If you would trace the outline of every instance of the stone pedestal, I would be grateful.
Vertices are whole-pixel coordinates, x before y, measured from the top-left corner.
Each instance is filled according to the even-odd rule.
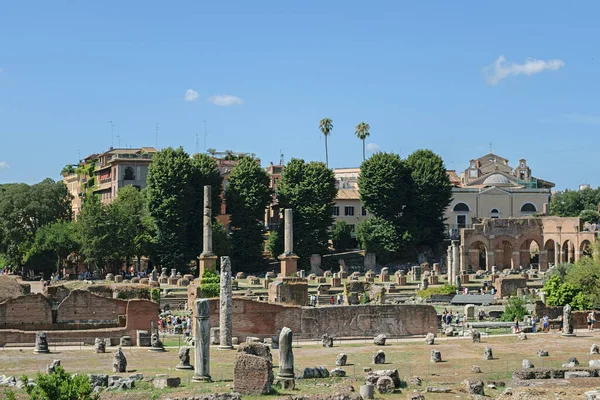
[[[216,266],[217,256],[213,255],[201,254],[199,258],[199,264],[200,270],[199,275],[200,279],[202,278],[204,271],[209,270],[213,272],[217,271],[216,270]]]
[[[429,284],[434,285],[440,284],[439,283],[439,277],[436,275],[431,275],[429,278]]]
[[[299,257],[295,255],[282,255],[279,257],[281,266],[281,277],[289,277],[294,276],[297,272],[297,264]]]
[[[374,277],[368,276],[369,277],[365,277],[365,281],[369,283],[374,283],[375,281]]]
[[[340,278],[341,279],[347,279],[348,277],[348,276],[347,272],[340,271],[338,274],[338,275]]]
[[[395,275],[396,279],[396,284],[400,286],[405,286],[407,283],[407,277],[404,275],[397,275],[399,274]]]
[[[341,278],[335,276],[331,278],[331,287],[340,287],[342,286],[341,282]]]
[[[268,289],[270,284],[272,281],[272,280],[268,278],[264,278],[262,282],[262,286],[264,289]]]
[[[388,282],[390,281],[390,277],[389,274],[380,274],[380,277],[379,275],[380,282]]]
[[[465,273],[460,275],[461,284],[466,284],[470,282],[470,280],[469,275]]]

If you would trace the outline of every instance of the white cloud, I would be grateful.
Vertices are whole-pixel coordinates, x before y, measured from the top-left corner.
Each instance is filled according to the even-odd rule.
[[[366,150],[370,152],[376,152],[380,150],[380,146],[378,144],[370,142],[366,144]]]
[[[244,100],[238,97],[230,95],[215,95],[208,98],[208,101],[215,105],[220,106],[229,106],[240,105],[244,103]]]
[[[184,99],[189,102],[195,101],[197,100],[199,96],[198,92],[192,89],[188,89],[185,94]]]
[[[484,68],[487,82],[492,85],[496,85],[500,81],[512,75],[525,75],[530,76],[544,71],[545,70],[557,70],[565,65],[563,60],[554,59],[547,61],[528,58],[524,64],[508,63],[507,62],[504,56],[500,56],[494,63],[489,66]]]
[[[600,117],[596,116],[588,116],[577,114],[572,113],[570,114],[563,114],[562,117],[572,122],[588,124],[600,125]]]
[[[4,161],[0,161],[0,169],[5,169],[10,168],[10,167],[8,163]]]
[[[3,71],[2,67],[1,69],[0,67],[0,73],[4,72]]]

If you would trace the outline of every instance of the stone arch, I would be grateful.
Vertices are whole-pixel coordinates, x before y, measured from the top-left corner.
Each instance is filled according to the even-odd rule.
[[[512,264],[514,264],[512,256],[513,251],[514,247],[510,240],[504,239],[499,239],[495,247],[495,255],[496,265],[501,269],[516,267]]]
[[[540,242],[535,238],[528,238],[521,241],[520,249],[520,265],[524,268],[528,268],[532,265],[540,265],[540,256],[541,250]]]
[[[469,263],[471,271],[476,271],[481,269],[485,270],[489,268],[487,264],[487,260],[488,248],[483,241],[475,241],[470,245],[469,250]]]
[[[586,239],[582,241],[581,241],[579,250],[582,257],[583,256],[592,256],[592,246],[590,241]]]
[[[546,255],[546,259],[549,266],[551,264],[556,265],[557,261],[555,256],[556,254],[556,244],[555,240],[551,239],[547,239],[544,245],[544,250]]]
[[[570,240],[565,240],[561,248],[561,260],[566,263],[574,263],[575,261],[575,248],[573,242]]]
[[[456,203],[453,209],[454,212],[470,212],[470,208],[467,204],[463,202],[458,202],[460,203]]]

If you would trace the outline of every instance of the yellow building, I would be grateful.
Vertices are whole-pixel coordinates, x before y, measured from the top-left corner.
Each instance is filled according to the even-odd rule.
[[[475,219],[484,218],[506,218],[531,216],[537,214],[547,214],[547,209],[550,199],[552,183],[532,176],[531,171],[525,159],[521,159],[515,168],[509,167],[508,160],[490,152],[485,156],[471,160],[468,168],[460,174],[460,179],[454,171],[448,171],[450,178],[454,185],[452,192],[453,198],[452,202],[446,211],[446,220],[451,236],[457,237],[460,228],[471,227]]]

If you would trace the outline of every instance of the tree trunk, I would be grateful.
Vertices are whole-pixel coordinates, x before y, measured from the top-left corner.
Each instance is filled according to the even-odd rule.
[[[365,161],[365,139],[362,139],[362,143],[363,157],[363,161]]]
[[[327,135],[325,135],[325,141],[326,157],[326,165],[328,168],[328,152],[327,139]]]

